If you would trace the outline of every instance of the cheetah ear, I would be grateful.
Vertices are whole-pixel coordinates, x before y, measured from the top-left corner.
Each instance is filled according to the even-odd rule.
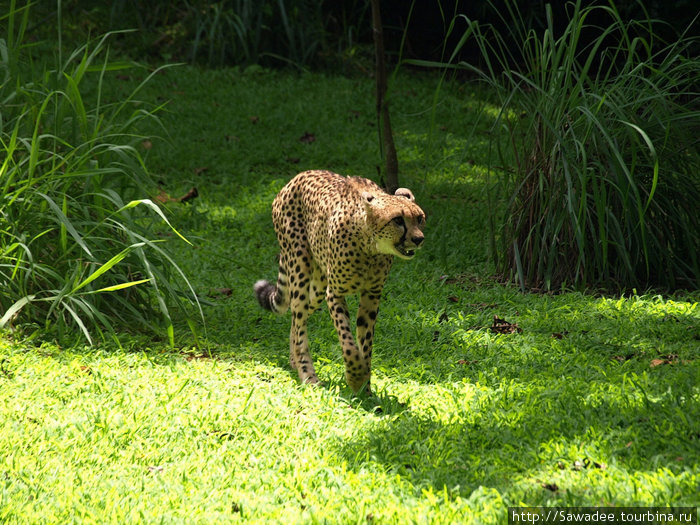
[[[361,196],[363,205],[368,217],[374,216],[379,202],[374,194],[366,191],[362,191]]]
[[[415,200],[414,196],[410,189],[406,188],[399,188],[395,191],[395,195],[407,198],[409,201],[414,202]]]

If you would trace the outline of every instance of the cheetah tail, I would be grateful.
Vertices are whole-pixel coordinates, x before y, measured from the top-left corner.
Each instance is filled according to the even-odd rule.
[[[259,303],[264,308],[279,314],[285,313],[288,307],[288,302],[285,297],[284,290],[265,280],[259,280],[254,285],[254,290]]]

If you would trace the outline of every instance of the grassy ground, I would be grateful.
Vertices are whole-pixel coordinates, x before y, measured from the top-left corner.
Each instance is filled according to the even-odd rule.
[[[425,249],[411,262],[397,261],[386,288],[377,329],[373,374],[376,397],[355,400],[345,385],[336,336],[325,309],[311,318],[311,346],[324,388],[300,387],[288,366],[288,318],[261,312],[251,292],[254,280],[276,277],[276,246],[269,213],[272,197],[295,172],[325,167],[346,174],[376,176],[377,151],[371,80],[263,72],[205,71],[184,67],[160,73],[140,98],[157,103],[170,101],[161,118],[170,141],[154,138],[143,146],[148,165],[170,195],[178,197],[195,185],[201,195],[189,205],[169,204],[173,223],[195,243],[195,249],[171,242],[196,286],[209,302],[198,348],[183,324],[176,350],[161,342],[125,336],[121,344],[88,349],[24,342],[5,335],[0,342],[0,521],[11,523],[429,523],[503,523],[508,505],[696,505],[700,504],[700,311],[698,295],[608,297],[590,294],[527,295],[493,282],[487,252],[485,212],[494,189],[486,184],[487,130],[493,112],[465,87],[450,86],[433,116],[430,110],[434,81],[420,77],[400,77],[394,88],[393,115],[403,179],[428,214]],[[114,97],[133,88],[141,73],[113,78]],[[512,324],[493,329],[495,315]]]

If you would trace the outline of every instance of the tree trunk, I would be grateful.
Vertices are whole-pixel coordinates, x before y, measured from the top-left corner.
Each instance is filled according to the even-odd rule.
[[[383,37],[379,0],[371,0],[373,32],[376,60],[376,102],[380,149],[384,166],[383,183],[386,190],[392,194],[399,187],[398,178],[398,160],[393,138],[388,107],[386,99],[387,83]]]

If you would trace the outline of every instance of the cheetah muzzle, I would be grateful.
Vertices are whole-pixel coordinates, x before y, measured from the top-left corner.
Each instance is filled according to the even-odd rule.
[[[292,318],[290,334],[290,363],[303,383],[318,383],[308,344],[307,319],[325,299],[342,347],[347,384],[357,393],[364,389],[369,393],[372,350],[380,296],[394,256],[410,260],[423,243],[425,215],[408,189],[400,188],[390,196],[372,181],[359,177],[346,177],[326,171],[308,171],[296,175],[279,193],[272,203],[272,218],[280,248],[279,272],[276,285],[264,280],[255,283],[254,290],[262,307],[281,314],[291,308]],[[353,336],[345,296],[359,294],[359,305],[356,320],[356,340]]]

